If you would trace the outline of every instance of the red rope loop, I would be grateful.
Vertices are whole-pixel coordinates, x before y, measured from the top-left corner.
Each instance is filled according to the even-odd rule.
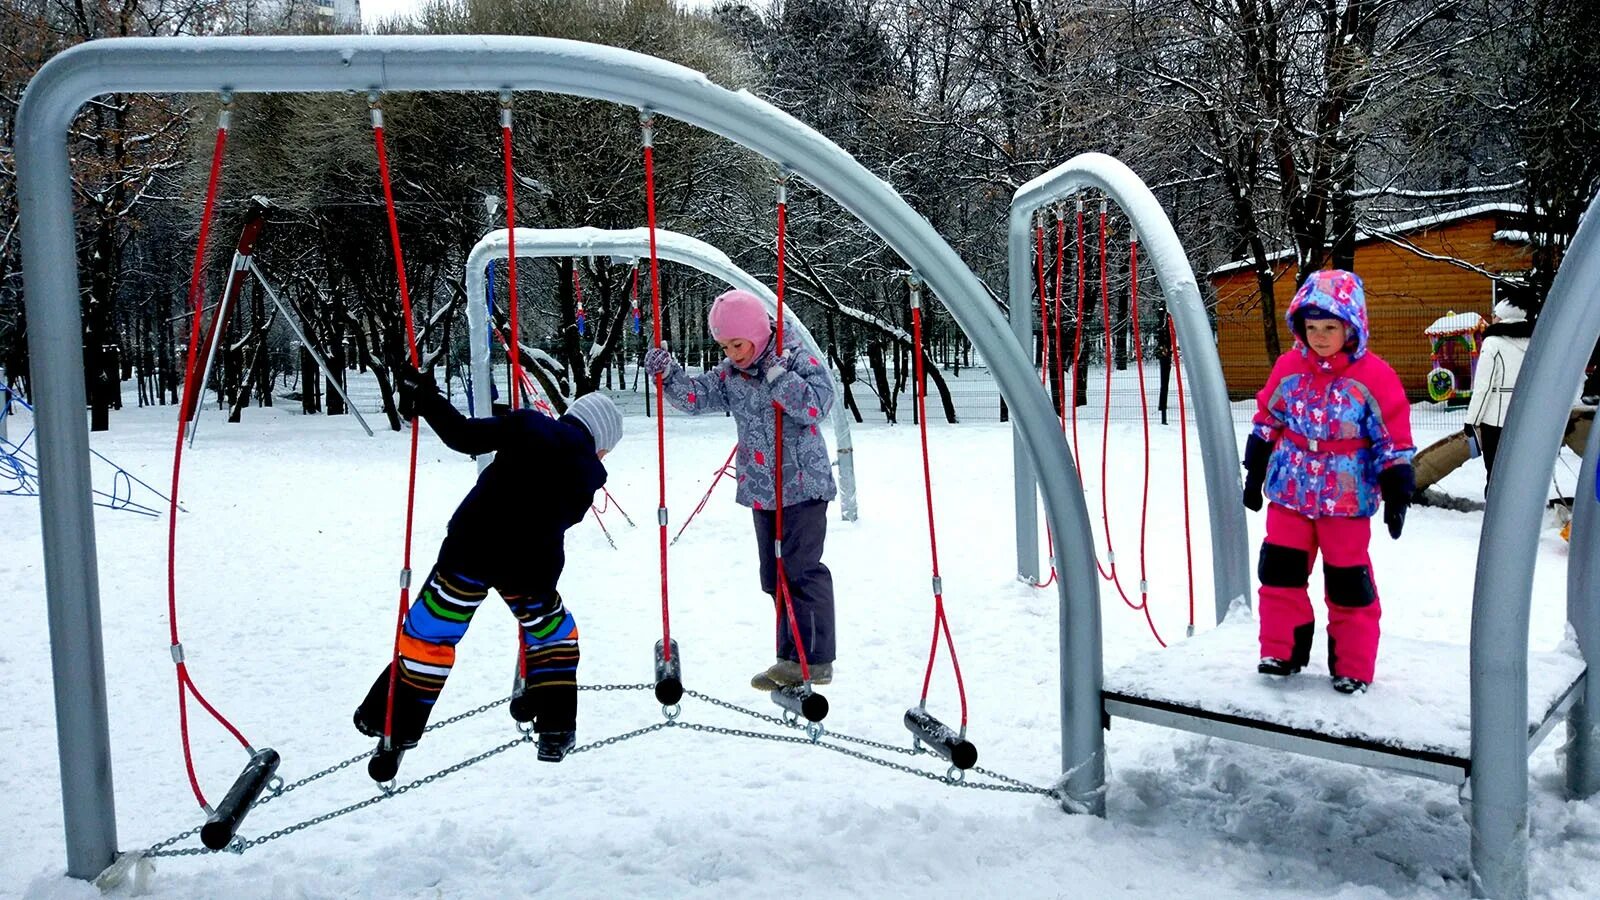
[[[1139,341],[1136,242],[1130,250],[1132,326],[1136,336],[1135,351],[1144,433],[1144,480],[1140,530],[1140,600],[1134,603],[1119,579],[1109,518],[1108,483],[1112,331],[1110,318],[1108,253],[1106,247],[1107,209],[1102,201],[1099,217],[1099,251],[1100,294],[1106,367],[1102,430],[1101,495],[1103,530],[1110,562],[1109,568],[1096,557],[1096,567],[1101,577],[1113,584],[1120,599],[1131,609],[1142,612],[1153,636],[1161,647],[1167,646],[1154,623],[1148,605],[1146,547],[1149,489],[1149,458],[1150,450],[1147,395],[1143,379],[1143,351]],[[1077,252],[1077,296],[1073,359],[1071,413],[1071,448],[1082,486],[1081,456],[1078,449],[1077,400],[1082,349],[1082,327],[1086,288],[1083,216],[1083,202],[1080,198],[1077,203],[1074,238]],[[1062,293],[1062,267],[1065,237],[1065,222],[1058,221],[1056,300],[1059,309]],[[1042,238],[1038,243],[1039,262],[1036,269],[1041,280],[1040,293],[1044,297],[1042,256],[1044,252]],[[1053,564],[1050,577],[1035,586],[1041,588],[1049,585],[1058,575]],[[1053,535],[1047,532],[1053,561]],[[1064,361],[1064,354],[1057,353],[1058,366]],[[1058,371],[1058,376],[1064,384],[1066,373]],[[1067,428],[1063,409],[1063,430]]]
[[[961,728],[964,733],[968,720],[968,708],[963,679],[949,626],[944,603],[938,553],[931,475],[931,462],[927,437],[926,396],[926,382],[923,357],[923,337],[921,301],[922,288],[920,280],[913,274],[911,285],[915,370],[915,394],[923,469],[935,611],[933,635],[919,705],[925,707],[942,630],[950,656],[960,700]]]
[[[180,406],[170,490],[167,559],[167,599],[170,639],[174,661],[179,713],[180,738],[189,785],[200,806],[209,811],[210,807],[199,784],[194,765],[188,725],[187,699],[190,694],[231,734],[250,752],[251,746],[244,736],[201,695],[194,683],[183,658],[176,591],[176,543],[182,459],[186,426],[199,400],[200,389],[196,376],[201,319],[203,311],[202,275],[206,248],[214,215],[232,106],[225,103],[219,119],[191,274],[189,291],[192,317],[185,370],[184,390]],[[216,317],[223,313],[220,305],[212,322],[212,329],[217,328]]]

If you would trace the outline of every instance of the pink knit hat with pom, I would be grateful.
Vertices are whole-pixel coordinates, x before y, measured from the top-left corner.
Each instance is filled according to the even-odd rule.
[[[709,312],[708,325],[714,339],[720,341],[742,338],[751,341],[759,351],[764,350],[773,326],[772,321],[760,299],[748,292],[735,289],[726,292],[717,297]]]

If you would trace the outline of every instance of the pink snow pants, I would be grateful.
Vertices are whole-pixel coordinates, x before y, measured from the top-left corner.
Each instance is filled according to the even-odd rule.
[[[1307,663],[1316,621],[1308,592],[1309,573],[1320,549],[1323,559],[1330,673],[1334,676],[1348,676],[1369,683],[1373,680],[1380,633],[1381,608],[1368,553],[1372,521],[1366,517],[1326,517],[1310,519],[1276,503],[1269,505],[1260,562],[1259,620],[1261,656],[1287,660],[1300,667]]]

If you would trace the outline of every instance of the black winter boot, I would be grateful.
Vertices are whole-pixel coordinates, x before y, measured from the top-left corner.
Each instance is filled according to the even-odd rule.
[[[397,680],[395,686],[392,739],[398,749],[410,749],[416,746],[425,728],[432,706],[423,694],[403,680]],[[368,737],[383,738],[389,687],[389,672],[387,668],[377,678],[352,718],[356,729]]]
[[[1277,676],[1291,676],[1301,671],[1301,666],[1295,665],[1289,661],[1273,657],[1263,657],[1259,660],[1257,671],[1262,674]]]

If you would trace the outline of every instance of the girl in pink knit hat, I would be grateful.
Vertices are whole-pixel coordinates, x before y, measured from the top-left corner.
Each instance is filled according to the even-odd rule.
[[[653,348],[644,358],[647,373],[662,375],[665,398],[685,413],[727,412],[735,422],[738,436],[736,502],[752,510],[762,589],[776,600],[777,581],[774,548],[777,489],[775,409],[784,416],[782,466],[784,575],[800,633],[800,648],[781,609],[776,628],[777,662],[752,678],[752,686],[767,691],[802,683],[798,653],[803,647],[814,685],[831,683],[836,644],[833,584],[830,571],[821,559],[826,535],[826,508],[836,493],[828,451],[819,427],[834,402],[833,382],[826,365],[787,332],[781,354],[775,346],[773,323],[760,299],[747,292],[733,289],[716,298],[707,321],[726,358],[706,373],[689,376],[664,347]]]

